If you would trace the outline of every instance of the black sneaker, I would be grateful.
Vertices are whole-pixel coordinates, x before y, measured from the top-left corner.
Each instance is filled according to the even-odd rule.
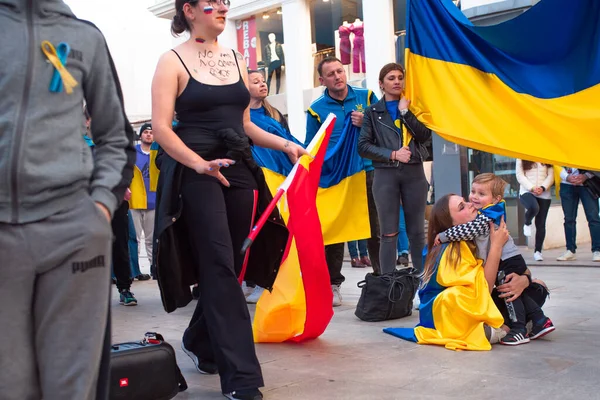
[[[538,325],[534,325],[532,328],[531,334],[529,336],[531,340],[534,340],[542,337],[555,330],[555,327],[552,322],[548,317],[546,317],[543,323]]]
[[[140,281],[144,281],[152,279],[150,278],[152,277],[148,274],[141,274],[137,276],[134,278]]]
[[[262,400],[263,396],[261,392],[257,389],[246,389],[242,390],[234,391],[230,393],[222,393],[225,397],[231,400]]]
[[[137,301],[133,294],[133,293],[129,291],[131,290],[125,289],[119,291],[120,295],[120,304],[126,306],[135,306],[137,305]]]
[[[195,365],[197,370],[202,374],[207,375],[214,375],[218,373],[218,368],[216,364],[217,363],[201,360],[191,351],[187,349],[182,340],[181,346],[182,350],[191,358]]]
[[[517,345],[528,343],[531,341],[525,332],[516,331],[511,329],[504,338],[500,339],[499,343],[506,345],[516,346]]]
[[[407,266],[409,265],[409,261],[408,254],[403,253],[399,255],[396,262],[396,265],[400,265]]]

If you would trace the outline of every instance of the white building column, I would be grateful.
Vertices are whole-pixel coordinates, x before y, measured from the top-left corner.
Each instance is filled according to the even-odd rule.
[[[306,128],[306,120],[304,102],[304,90],[313,88],[313,61],[311,41],[312,41],[310,8],[307,0],[287,0],[282,3],[282,15],[285,52],[286,96],[289,126],[292,134],[302,140],[305,136]]]
[[[364,34],[365,40],[366,78],[366,87],[378,93],[379,98],[379,81],[378,77],[380,69],[386,64],[395,61],[394,18],[393,0],[363,0],[363,16],[365,28]]]

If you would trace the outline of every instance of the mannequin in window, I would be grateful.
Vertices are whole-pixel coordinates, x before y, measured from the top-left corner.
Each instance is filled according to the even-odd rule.
[[[274,71],[276,76],[276,93],[278,94],[280,90],[281,78],[281,72],[285,64],[285,59],[282,45],[276,40],[276,35],[273,33],[269,33],[268,38],[270,43],[265,46],[265,61],[268,69],[267,76],[267,86],[270,92],[271,79]]]
[[[340,41],[340,59],[343,65],[347,65],[351,64],[351,41],[350,43],[351,25],[345,20],[342,25],[338,29]]]
[[[364,35],[364,24],[358,17],[351,26],[351,30],[354,34],[353,47],[353,72],[355,73],[366,72],[365,58]]]

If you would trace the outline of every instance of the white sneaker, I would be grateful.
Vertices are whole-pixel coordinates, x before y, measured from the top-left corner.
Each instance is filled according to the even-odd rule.
[[[251,287],[247,286],[246,281],[243,281],[242,284],[242,288],[244,295],[246,298],[255,291],[255,287]]]
[[[257,286],[256,286],[253,291],[250,295],[246,297],[246,302],[249,304],[255,304],[258,302],[264,291],[264,288]]]
[[[537,251],[536,251],[533,256],[534,260],[537,261],[543,261],[543,257],[541,252]]]
[[[494,328],[484,324],[484,330],[486,337],[490,343],[490,344],[494,344],[499,343],[501,339],[503,339],[506,335],[507,334],[503,329],[499,328]]]
[[[593,254],[592,261],[596,262],[600,262],[600,251],[597,251],[593,252]]]
[[[531,225],[524,225],[523,228],[523,232],[524,236],[529,237],[531,237],[532,233],[532,230]]]
[[[555,260],[560,261],[571,261],[576,260],[576,257],[575,253],[574,253],[569,250],[567,250],[564,254],[556,258],[558,259]]]
[[[338,285],[331,285],[333,294],[333,301],[332,305],[333,307],[337,307],[342,305],[342,296],[340,290],[340,286]]]

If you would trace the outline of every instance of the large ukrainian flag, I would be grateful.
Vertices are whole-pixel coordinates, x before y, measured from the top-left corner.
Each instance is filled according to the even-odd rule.
[[[366,175],[363,162],[358,153],[357,146],[359,131],[351,122],[351,113],[344,119],[344,128],[336,146],[327,148],[320,177],[317,198],[317,208],[325,244],[343,243],[349,241],[371,238],[366,187]],[[259,154],[254,153],[255,160],[263,169],[266,180],[273,195],[291,170],[293,166],[286,155],[281,152],[266,151],[262,149]],[[287,221],[289,210],[280,208],[281,216]]]
[[[411,99],[415,113],[427,126],[450,141],[489,152],[554,164],[600,170],[598,138],[600,131],[600,0],[543,0],[521,15],[509,21],[493,26],[474,26],[450,0],[408,0],[408,18],[406,58],[407,76],[407,97]]]

